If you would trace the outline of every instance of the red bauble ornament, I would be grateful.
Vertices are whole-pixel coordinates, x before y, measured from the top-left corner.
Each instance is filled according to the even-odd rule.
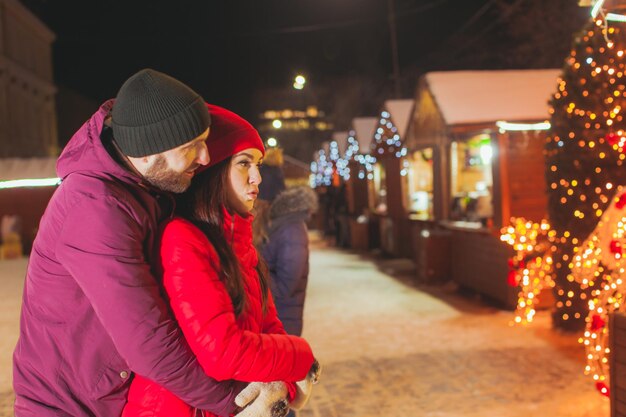
[[[512,270],[508,272],[507,284],[513,287],[519,286],[518,285],[516,274],[516,271]]]
[[[618,145],[620,142],[620,136],[613,132],[610,132],[605,135],[605,139],[611,146],[616,145]]]
[[[604,395],[607,397],[611,396],[610,395],[610,391],[608,386],[603,382],[597,382],[596,385],[597,390],[603,395]]]
[[[614,254],[620,254],[620,256],[623,252],[622,246],[620,242],[616,240],[612,240],[610,243],[610,252]]]
[[[626,193],[623,193],[619,198],[618,202],[616,203],[616,207],[619,209],[623,209],[626,205]]]
[[[596,314],[592,316],[591,321],[590,329],[593,331],[597,331],[603,328],[604,328],[605,324],[606,324],[604,319],[603,319],[600,315]]]

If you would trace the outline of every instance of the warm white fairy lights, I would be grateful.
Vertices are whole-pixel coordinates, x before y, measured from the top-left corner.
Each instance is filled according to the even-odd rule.
[[[618,311],[624,311],[624,299],[626,292],[625,278],[626,264],[624,260],[626,245],[626,193],[623,187],[619,185],[608,209],[604,212],[596,228],[586,240],[576,250],[571,264],[572,276],[584,289],[590,289],[591,296],[588,301],[589,313],[586,320],[586,328],[584,334],[579,340],[585,346],[587,362],[585,373],[592,376],[599,391],[605,395],[609,395],[608,366],[608,356],[610,352],[608,345],[609,335],[607,322],[609,314]]]
[[[563,235],[554,242],[558,249],[554,258],[556,280],[554,317],[561,325],[573,319],[585,324],[585,334],[579,340],[585,345],[587,362],[585,372],[592,376],[599,391],[605,395],[609,394],[608,371],[608,338],[607,317],[611,312],[621,309],[626,288],[622,283],[624,269],[621,265],[625,218],[622,218],[616,186],[626,181],[623,165],[626,142],[624,112],[626,105],[626,41],[622,16],[605,10],[606,1],[600,0],[588,2],[593,20],[577,35],[551,103],[552,125],[546,148],[547,174],[551,223]]]
[[[544,289],[554,287],[554,282],[552,276],[553,252],[554,248],[552,242],[556,234],[550,227],[549,223],[545,220],[535,223],[522,218],[513,218],[510,226],[501,229],[501,240],[512,246],[516,253],[509,261],[509,273],[508,284],[514,286],[519,286],[518,300],[512,324],[527,324],[533,321],[540,294]]]

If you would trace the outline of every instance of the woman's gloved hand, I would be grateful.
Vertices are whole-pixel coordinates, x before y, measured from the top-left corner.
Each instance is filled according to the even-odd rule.
[[[296,382],[297,391],[294,399],[289,403],[289,407],[296,410],[300,410],[307,404],[312,392],[313,385],[318,383],[321,375],[321,366],[317,360],[314,361],[305,379],[300,381]]]
[[[243,390],[238,395],[235,399],[235,403],[240,407],[246,407],[235,416],[237,417],[285,417],[289,410],[289,404],[287,400],[288,388],[284,382],[277,381],[268,383],[256,382],[252,382]]]

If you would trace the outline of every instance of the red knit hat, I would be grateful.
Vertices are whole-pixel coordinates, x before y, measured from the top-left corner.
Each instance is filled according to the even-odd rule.
[[[265,150],[262,139],[256,129],[247,121],[238,115],[224,108],[206,103],[211,117],[211,123],[209,136],[206,142],[210,158],[210,162],[206,167],[212,166],[234,155],[243,150],[250,148],[255,148],[265,154]]]

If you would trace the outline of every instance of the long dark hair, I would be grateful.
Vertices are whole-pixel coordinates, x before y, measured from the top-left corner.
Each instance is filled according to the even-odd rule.
[[[227,241],[223,231],[224,218],[222,208],[226,206],[228,210],[227,187],[229,179],[231,157],[203,171],[195,176],[188,190],[181,194],[177,195],[176,214],[187,219],[193,223],[206,235],[218,254],[221,269],[220,278],[224,284],[231,299],[237,318],[245,309],[247,300],[244,285],[244,281],[239,262],[231,246]],[[267,268],[260,257],[256,268],[258,273],[262,294],[262,302],[263,314],[266,310],[269,287]]]

